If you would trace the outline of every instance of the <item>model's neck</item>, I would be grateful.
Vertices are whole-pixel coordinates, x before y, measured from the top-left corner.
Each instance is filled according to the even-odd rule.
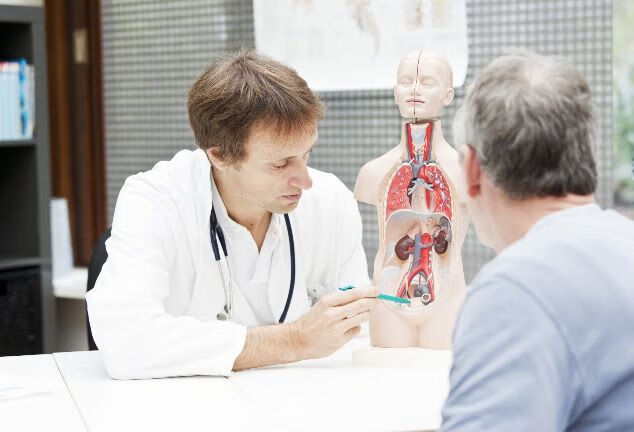
[[[242,197],[239,191],[231,187],[231,179],[227,178],[228,174],[225,174],[221,171],[211,169],[212,175],[219,194],[225,206],[228,216],[237,223],[243,226],[253,234],[254,238],[259,237],[258,233],[267,231],[271,218],[271,213],[261,208],[255,207]]]
[[[409,122],[403,122],[401,128],[401,139],[399,145],[401,149],[402,160],[409,160],[407,148],[407,124],[409,124],[411,132],[426,128],[429,123],[433,125],[432,141],[431,145],[432,153],[430,156],[433,160],[433,155],[439,147],[445,145],[446,143],[443,135],[441,121],[437,119],[433,120],[420,120],[417,122],[407,121]]]

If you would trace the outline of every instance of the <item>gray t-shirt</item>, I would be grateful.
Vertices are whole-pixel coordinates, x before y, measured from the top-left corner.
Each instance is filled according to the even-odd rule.
[[[506,249],[484,268],[473,282],[457,322],[454,334],[454,358],[449,396],[443,411],[443,431],[634,431],[634,222],[610,210],[602,210],[594,203],[554,213],[539,220],[523,238]]]

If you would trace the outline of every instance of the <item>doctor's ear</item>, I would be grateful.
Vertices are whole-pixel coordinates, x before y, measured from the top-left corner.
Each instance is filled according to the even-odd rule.
[[[219,147],[212,147],[208,149],[207,148],[206,153],[208,158],[213,167],[220,170],[223,170],[229,167],[230,165],[226,160],[224,156],[223,156]]]

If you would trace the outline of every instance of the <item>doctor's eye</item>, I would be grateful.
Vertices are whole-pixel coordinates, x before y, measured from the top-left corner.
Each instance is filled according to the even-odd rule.
[[[278,165],[272,165],[273,169],[277,170],[281,170],[285,168],[289,165],[288,161],[282,164]]]

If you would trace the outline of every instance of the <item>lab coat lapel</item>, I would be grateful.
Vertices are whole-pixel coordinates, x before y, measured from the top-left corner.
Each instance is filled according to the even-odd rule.
[[[197,204],[196,217],[198,248],[196,267],[196,277],[195,288],[192,294],[188,315],[204,320],[217,319],[217,314],[223,311],[225,300],[224,290],[221,277],[213,253],[211,244],[209,219],[212,207],[211,168],[206,156],[202,150],[197,150],[199,161],[195,195]],[[255,317],[251,308],[240,290],[232,282],[233,298],[233,321],[239,324],[250,325],[255,322]]]
[[[290,282],[291,271],[290,248],[289,239],[285,221],[282,215],[276,215],[279,219],[280,230],[282,233],[278,246],[275,250],[272,257],[268,283],[269,293],[269,301],[274,318],[277,322],[282,314],[288,297]],[[285,322],[292,322],[296,320],[308,311],[309,307],[309,302],[305,284],[305,279],[298,248],[295,246],[295,282],[292,299],[286,317]],[[293,222],[293,215],[289,214],[292,224]]]

